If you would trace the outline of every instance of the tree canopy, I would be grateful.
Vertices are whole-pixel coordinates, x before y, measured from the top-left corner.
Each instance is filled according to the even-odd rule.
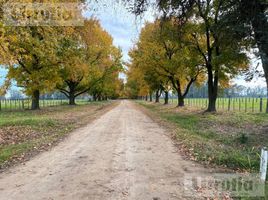
[[[180,56],[177,56],[177,61],[185,62],[189,60],[197,66],[202,67],[191,71],[196,73],[200,70],[205,70],[208,88],[209,105],[207,111],[211,112],[216,111],[216,102],[218,95],[219,86],[228,85],[228,82],[237,75],[244,71],[247,71],[249,67],[249,60],[248,56],[252,41],[245,31],[249,28],[244,26],[239,33],[235,29],[227,16],[233,14],[233,21],[242,15],[241,5],[246,5],[241,1],[207,0],[163,0],[155,2],[159,11],[159,19],[163,25],[167,21],[172,22],[176,21],[176,29],[166,29],[168,34],[173,34],[177,36],[175,37],[174,44],[180,45]],[[130,1],[134,14],[140,14],[146,10],[148,6],[152,5],[152,1],[137,1]],[[173,62],[172,67],[176,70],[180,70],[179,65]],[[197,54],[190,59],[184,57]],[[177,90],[178,96],[184,93]],[[184,70],[184,76],[190,70]],[[252,17],[245,21],[252,21]],[[174,89],[179,88],[173,84]],[[188,68],[192,63],[187,63]],[[259,5],[256,1],[254,5]],[[240,10],[235,14],[235,10]],[[185,67],[185,63],[180,65]],[[171,53],[170,48],[167,52]],[[151,60],[157,60],[156,57]],[[262,12],[265,11],[263,7]]]
[[[39,109],[39,99],[42,94],[53,92],[58,90],[68,97],[71,105],[75,104],[75,98],[85,93],[89,94],[92,88],[100,87],[106,84],[106,90],[102,95],[106,98],[112,96],[116,96],[118,92],[116,88],[120,86],[119,72],[122,71],[121,50],[113,45],[113,39],[101,26],[98,20],[94,18],[84,18],[84,26],[66,26],[59,21],[57,25],[45,26],[42,25],[38,26],[29,24],[24,26],[4,26],[0,24],[1,35],[0,39],[2,52],[0,53],[1,63],[8,71],[7,79],[1,90],[6,91],[13,80],[18,86],[22,88],[26,95],[32,97],[32,109]],[[60,3],[63,1],[56,1],[52,3]],[[33,3],[32,1],[23,2]],[[110,82],[108,86],[106,82]]]

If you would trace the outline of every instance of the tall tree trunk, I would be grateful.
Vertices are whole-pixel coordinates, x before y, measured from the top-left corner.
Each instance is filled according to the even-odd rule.
[[[266,103],[267,101],[266,108],[266,113],[268,113],[268,51],[265,57],[266,58],[262,58],[262,62],[265,74],[266,82],[266,86],[267,94],[266,99],[267,99]]]
[[[69,105],[76,105],[75,101],[75,97],[74,93],[71,93],[70,91],[69,98]]]
[[[208,97],[209,101],[208,105],[207,112],[216,112],[216,108],[217,94],[215,93],[213,88],[215,87],[213,85],[209,85],[208,87],[209,89],[209,93]]]
[[[159,88],[156,92],[156,96],[155,103],[159,103],[160,96],[161,94],[160,95],[160,91]]]
[[[169,92],[167,91],[165,91],[165,100],[164,105],[167,105],[169,102]]]
[[[173,78],[175,77],[170,77],[170,79],[172,83],[173,87],[176,91],[178,96],[178,105],[176,106],[180,107],[184,107],[185,105],[184,100],[187,95],[189,92],[191,85],[195,82],[196,78],[191,78],[191,79],[188,83],[184,92],[184,93],[182,92],[180,80],[178,79]]]
[[[207,112],[216,112],[216,104],[218,93],[218,79],[216,75],[214,78],[212,70],[210,70],[208,72],[208,97],[209,101],[208,105]],[[212,69],[212,67],[210,68]],[[215,73],[217,73],[216,71]]]
[[[40,97],[40,91],[39,90],[35,90],[32,95],[32,103],[31,108],[32,110],[36,110],[40,109],[39,101]]]
[[[153,100],[153,95],[151,91],[149,95],[150,102],[154,101]]]
[[[148,96],[146,94],[145,99],[145,101],[148,101]]]
[[[97,101],[97,95],[95,94],[93,94],[93,101]]]
[[[75,94],[75,86],[73,84],[69,84],[69,105],[75,105],[75,97],[76,99]]]
[[[260,55],[262,61],[262,65],[264,70],[267,87],[267,104],[266,111],[268,114],[268,23],[265,12],[266,11],[264,7],[264,6],[261,5],[260,1],[255,1],[256,12],[253,14],[255,15],[252,20],[252,24],[254,31],[256,41],[259,49]]]
[[[209,97],[208,107],[206,111],[207,112],[216,112],[216,103],[218,95],[218,91],[219,75],[219,68],[214,69],[214,74],[213,72],[212,59],[212,53],[210,49],[208,55],[208,60],[206,65],[207,69],[208,79],[208,99]],[[220,51],[218,46],[216,46],[216,56],[218,56],[220,55]],[[215,38],[216,43],[219,41],[217,40],[219,39]],[[208,45],[209,47],[209,44]]]
[[[69,89],[68,94],[68,96],[67,96],[69,100],[69,105],[75,105],[75,98],[76,98],[75,94],[76,90],[76,85],[77,87],[76,83],[69,81],[67,83]]]
[[[186,99],[182,96],[178,95],[178,107],[184,107],[185,106],[184,99]]]

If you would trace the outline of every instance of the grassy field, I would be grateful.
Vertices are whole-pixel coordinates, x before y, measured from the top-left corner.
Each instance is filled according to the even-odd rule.
[[[217,103],[217,109],[221,111],[225,111],[244,112],[255,112],[253,113],[263,112],[263,114],[266,110],[266,105],[267,99],[263,98],[261,101],[261,98],[218,98]],[[185,100],[185,105],[191,107],[195,108],[206,109],[208,104],[208,99],[204,98],[188,98],[186,99]],[[176,103],[177,105],[177,99],[169,99],[170,103],[175,105]],[[164,101],[162,98],[161,100],[162,104]]]
[[[38,111],[4,111],[0,112],[0,169],[8,166],[13,163],[22,162],[28,159],[31,155],[41,151],[47,150],[51,146],[62,138],[72,130],[85,124],[110,108],[114,103],[108,102],[93,102],[86,105],[46,107]]]
[[[220,112],[216,114],[204,114],[203,110],[192,108],[174,108],[174,105],[164,106],[160,104],[150,103],[139,101],[140,104],[150,110],[152,117],[157,117],[163,121],[171,125],[174,132],[175,137],[188,156],[192,159],[209,164],[224,166],[235,170],[250,171],[258,172],[259,168],[260,154],[261,148],[268,145],[268,139],[267,135],[268,131],[268,115],[263,113],[236,113]]]
[[[31,100],[29,99],[19,99],[17,100],[0,100],[0,111],[7,111],[22,110],[26,110],[31,108]],[[66,105],[68,104],[68,100],[66,99],[49,99],[51,100],[44,99],[46,100],[41,99],[39,103],[41,108],[56,106],[62,105]],[[76,102],[79,105],[84,105],[89,103],[89,101],[82,99],[77,99]]]

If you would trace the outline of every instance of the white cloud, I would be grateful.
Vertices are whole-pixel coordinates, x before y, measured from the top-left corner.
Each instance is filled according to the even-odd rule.
[[[234,82],[239,85],[242,85],[247,87],[254,88],[258,86],[262,87],[266,87],[266,83],[264,78],[258,77],[259,78],[254,78],[253,80],[249,82],[244,80],[244,77],[240,77],[236,79],[235,78]]]
[[[245,81],[245,77],[243,76],[238,76],[234,81],[236,84],[241,85],[248,87],[254,88],[258,86],[262,87],[266,87],[266,82],[264,77],[260,77],[256,76],[250,81]],[[252,69],[256,69],[258,71],[262,74],[264,74],[264,73],[261,60],[257,57],[255,56],[253,52],[252,51],[249,55],[250,60],[251,60],[250,64],[250,68]]]

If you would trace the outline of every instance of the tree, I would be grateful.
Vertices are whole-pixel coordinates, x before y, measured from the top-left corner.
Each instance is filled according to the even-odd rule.
[[[184,106],[184,100],[192,84],[196,81],[202,79],[198,79],[202,73],[200,61],[200,56],[196,53],[197,51],[191,47],[186,45],[188,36],[184,30],[178,28],[175,19],[169,19],[163,22],[157,20],[153,23],[148,23],[142,30],[139,41],[137,44],[136,54],[130,54],[133,60],[140,63],[139,65],[145,73],[154,76],[152,82],[158,84],[160,89],[164,90],[166,95],[166,102],[167,102],[169,83],[170,83],[177,93],[178,97],[178,106]]]
[[[90,89],[89,94],[93,96],[93,99],[94,101],[99,100],[107,100],[108,98],[112,99],[116,99],[121,96],[121,90],[123,90],[123,86],[122,88],[123,83],[122,80],[119,79],[119,74],[118,72],[114,72],[105,77],[102,81],[97,84]]]
[[[64,38],[64,32],[62,31],[62,27],[44,26],[38,26],[25,24],[25,26],[5,26],[1,36],[1,47],[7,59],[2,59],[0,64],[4,64],[7,69],[8,67],[8,73],[6,83],[4,89],[7,90],[12,80],[15,80],[19,87],[22,87],[25,93],[32,98],[32,104],[31,108],[34,110],[39,108],[39,102],[40,94],[53,91],[60,80],[58,65],[60,62],[57,57],[56,53],[58,42],[61,38]],[[10,15],[14,14],[13,18],[17,19],[23,23],[24,18],[18,18],[18,13],[15,12],[16,9],[11,9]],[[34,18],[35,12],[27,12],[27,19]],[[2,20],[3,10],[3,3],[7,2],[9,1],[1,1],[1,8],[0,17]],[[22,3],[34,3],[36,1],[23,1]],[[64,1],[53,1],[52,3],[59,3]],[[12,3],[6,6],[12,7]],[[58,25],[62,25],[60,21],[58,21]],[[49,3],[49,1],[44,1],[44,3]],[[2,30],[2,21],[0,26]],[[8,63],[4,62],[9,59]],[[74,2],[70,0],[69,2]]]
[[[246,70],[248,62],[245,51],[246,45],[240,39],[232,38],[232,35],[228,34],[227,27],[222,26],[222,20],[225,13],[225,8],[224,6],[226,1],[222,0],[179,0],[175,1],[171,0],[165,0],[161,1],[157,1],[157,5],[160,10],[163,18],[170,17],[174,17],[179,21],[178,26],[182,27],[190,23],[196,23],[195,29],[196,29],[192,36],[193,43],[201,56],[207,72],[208,84],[208,91],[209,103],[207,111],[212,112],[216,111],[216,102],[218,94],[218,88],[221,81],[225,81],[233,75],[237,74],[242,69]],[[138,14],[142,11],[144,11],[144,6],[149,3],[145,0],[136,0],[134,6],[134,12]]]
[[[89,92],[91,88],[103,81],[105,77],[117,70],[121,67],[121,54],[120,50],[114,47],[112,43],[112,37],[102,28],[97,20],[93,19],[85,20],[84,26],[75,28],[73,32],[67,37],[62,39],[58,53],[61,61],[60,71],[62,82],[56,86],[58,89],[69,98],[69,104],[74,106],[76,96]]]
[[[127,96],[133,99],[136,99],[147,95],[149,91],[149,87],[145,81],[144,78],[144,74],[139,67],[132,62],[128,64],[127,78],[126,91]]]
[[[138,48],[133,48],[129,53],[129,55],[131,59],[131,63],[128,65],[132,67],[137,69],[134,71],[134,75],[136,72],[138,76],[136,79],[140,86],[140,96],[148,96],[149,93],[150,102],[151,100],[152,102],[152,96],[155,91],[155,102],[159,104],[159,99],[161,95],[162,91],[161,85],[161,81],[159,76],[154,70],[150,70],[151,68],[150,64],[154,64],[153,63],[149,63],[144,59],[147,57],[144,57],[143,52]]]
[[[34,110],[39,108],[39,100],[41,92],[45,92],[52,91],[60,80],[58,74],[57,66],[58,62],[55,51],[57,43],[57,40],[59,37],[56,30],[51,27],[12,27],[7,31],[8,49],[12,57],[12,61],[8,67],[8,76],[7,74],[8,82],[14,80],[17,82],[18,86],[23,88],[24,92],[28,95],[32,97],[32,104],[31,108]]]
[[[227,28],[228,27],[235,37],[239,37],[243,39],[254,38],[251,40],[252,48],[258,48],[259,52],[259,56],[261,60],[267,85],[267,100],[268,98],[268,39],[268,4],[266,0],[226,0],[225,10],[226,10],[224,17]],[[268,100],[267,103],[267,108],[266,112],[268,113]]]

